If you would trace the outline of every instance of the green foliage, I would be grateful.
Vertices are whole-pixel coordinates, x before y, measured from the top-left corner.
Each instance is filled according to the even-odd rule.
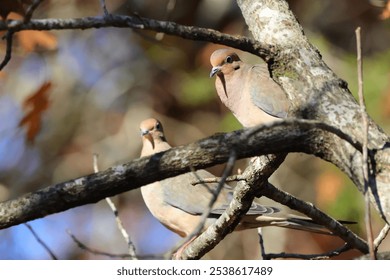
[[[220,124],[220,130],[224,132],[227,132],[240,129],[243,127],[241,125],[233,115],[232,113],[227,113],[223,118]]]
[[[180,77],[178,84],[178,92],[177,97],[180,103],[187,106],[197,106],[205,104],[216,98],[216,96],[214,84],[214,80],[209,78],[204,69],[200,69],[190,73],[184,73],[184,72],[179,75]]]
[[[342,189],[334,202],[330,204],[328,209],[326,209],[326,212],[337,219],[343,220],[354,221],[358,223],[357,226],[354,226],[354,230],[359,230],[359,232],[364,232],[364,203],[362,194],[356,188],[350,180],[346,187]]]
[[[381,102],[385,88],[389,86],[390,64],[390,51],[379,53],[369,57],[363,57],[363,77],[364,93],[367,109],[370,115],[372,114],[374,118],[380,118],[381,110],[377,108],[381,106]],[[345,73],[349,84],[349,88],[357,99],[358,83],[357,79],[356,56],[348,55],[345,61],[345,65],[346,69]]]

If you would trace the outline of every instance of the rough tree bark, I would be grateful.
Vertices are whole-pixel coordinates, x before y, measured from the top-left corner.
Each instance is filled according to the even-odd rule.
[[[255,39],[260,42],[266,42],[274,51],[274,56],[268,60],[269,68],[274,78],[287,92],[293,104],[292,114],[306,119],[315,119],[336,127],[358,141],[362,143],[363,132],[362,119],[359,106],[347,87],[347,83],[336,76],[321,58],[319,51],[311,44],[305,36],[302,28],[289,8],[287,2],[283,0],[263,0],[259,1],[237,0],[243,15]],[[369,142],[368,146],[371,160],[370,165],[370,184],[371,190],[375,197],[371,195],[372,200],[382,216],[390,222],[390,193],[389,189],[390,175],[389,158],[390,160],[389,137],[369,118]],[[362,154],[349,144],[329,134],[324,134],[323,142],[318,145],[317,156],[334,164],[347,174],[362,193],[364,188],[361,159]]]

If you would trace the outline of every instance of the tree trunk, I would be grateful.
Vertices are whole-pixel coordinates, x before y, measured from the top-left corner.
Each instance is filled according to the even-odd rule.
[[[263,0],[259,1],[237,0],[247,24],[255,39],[273,49],[274,56],[267,62],[273,77],[287,92],[292,103],[291,115],[302,118],[318,120],[336,127],[357,141],[363,142],[363,132],[362,117],[359,106],[349,90],[346,82],[337,77],[333,71],[324,63],[318,50],[309,43],[295,17],[284,0]],[[370,180],[371,198],[381,215],[390,221],[390,194],[388,185],[390,180],[390,170],[389,163],[390,155],[388,137],[368,116],[369,126],[368,144],[370,161]],[[323,141],[318,144],[316,155],[334,164],[349,176],[362,193],[364,190],[364,181],[362,169],[362,154],[345,141],[335,136],[325,132],[323,136]]]

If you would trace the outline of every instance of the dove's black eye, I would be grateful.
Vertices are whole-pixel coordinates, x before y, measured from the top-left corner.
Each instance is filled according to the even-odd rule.
[[[233,62],[233,58],[231,56],[227,56],[225,60],[227,64],[228,63],[232,63]]]
[[[155,126],[155,129],[160,130],[161,129],[161,125],[158,121]]]

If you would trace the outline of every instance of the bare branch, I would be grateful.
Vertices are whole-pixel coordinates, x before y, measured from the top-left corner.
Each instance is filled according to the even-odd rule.
[[[222,178],[218,177],[215,177],[211,178],[199,178],[198,180],[194,181],[191,182],[192,185],[202,184],[213,183],[217,183],[221,182]],[[244,181],[247,179],[240,175],[230,175],[232,176],[228,176],[225,180],[225,182],[231,182]]]
[[[207,211],[206,211],[202,214],[200,223],[199,223],[195,229],[192,234],[188,235],[181,243],[181,244],[185,244],[187,243],[195,237],[197,237],[201,232],[212,210],[212,208],[216,201],[221,191],[224,187],[225,182],[226,178],[230,175],[233,169],[236,159],[236,153],[234,149],[231,152],[220,181],[219,182],[217,188],[213,191],[213,195],[211,200],[209,202]],[[176,256],[180,258],[183,256]]]
[[[275,201],[287,206],[292,209],[300,212],[304,214],[312,219],[317,223],[327,228],[334,234],[338,236],[348,243],[351,247],[355,248],[364,253],[368,253],[368,246],[366,242],[336,220],[319,210],[315,206],[304,201],[300,200],[268,183],[268,184],[262,187],[259,193]]]
[[[337,256],[346,251],[350,250],[352,248],[347,244],[346,244],[341,247],[331,251],[319,254],[302,254],[286,253],[270,254],[266,254],[267,259],[286,258],[293,259],[291,258],[298,259],[315,260],[319,260],[328,259],[332,257]]]
[[[19,21],[15,21],[14,28],[15,32],[23,30],[61,30],[84,29],[110,27],[125,28],[129,28],[143,30],[149,30],[169,35],[173,35],[192,40],[210,42],[222,44],[250,52],[254,54],[258,55],[267,61],[271,58],[271,52],[276,51],[271,46],[260,43],[246,37],[228,35],[211,29],[180,25],[174,22],[162,21],[135,16],[113,15],[111,13],[109,17],[104,16],[68,19],[40,19],[32,20],[25,24]],[[9,26],[5,23],[0,21],[0,30],[9,30]]]
[[[12,52],[13,36],[14,32],[12,30],[8,30],[5,35],[3,39],[5,38],[6,40],[6,52],[3,60],[0,64],[0,71],[7,65],[10,60],[12,56]]]
[[[225,212],[219,217],[215,223],[210,226],[196,239],[189,245],[183,253],[182,259],[198,259],[215,247],[225,236],[234,230],[234,229],[240,221],[242,216],[247,212],[253,201],[257,188],[261,188],[267,181],[267,180],[278,167],[284,161],[285,155],[271,155],[259,157],[256,161],[252,161],[250,165],[246,168],[243,174],[248,178],[248,183],[241,182],[236,186],[233,194],[233,198]]]
[[[166,10],[164,18],[165,20],[169,20],[172,13],[176,5],[176,0],[168,0],[168,2],[166,6]],[[155,39],[158,41],[161,41],[164,37],[165,34],[161,32],[155,35]]]
[[[51,257],[53,260],[57,260],[57,258],[56,256],[51,250],[48,246],[38,235],[35,231],[30,224],[26,223],[25,222],[25,226],[30,230],[34,237],[37,241],[37,242],[41,244]]]
[[[325,145],[318,146],[326,136],[325,129],[332,130],[329,125],[318,128],[319,122],[299,120],[286,120],[268,125],[236,131],[224,134],[217,134],[189,145],[170,149],[164,152],[134,160],[126,164],[116,166],[104,171],[47,187],[32,193],[26,194],[16,199],[0,203],[0,229],[5,228],[48,215],[60,212],[78,206],[96,202],[102,199],[152,183],[170,177],[176,176],[190,171],[190,167],[201,169],[225,162],[229,159],[230,151],[235,148],[238,159],[268,154],[282,154],[290,152],[304,152],[316,155],[320,153],[321,157],[331,156],[331,151],[327,151]],[[354,146],[361,147],[360,143],[352,142]]]
[[[264,240],[262,232],[262,228],[260,227],[256,230],[258,230],[259,243],[261,252],[262,259],[264,260],[268,260],[268,255],[266,253],[264,244]]]
[[[367,237],[367,243],[368,241],[370,255],[372,259],[375,259],[375,255],[371,218],[370,198],[369,193],[369,176],[368,153],[368,122],[365,105],[363,90],[363,73],[362,62],[361,41],[360,26],[355,31],[356,36],[357,52],[357,63],[358,85],[358,92],[360,107],[360,112],[362,116],[363,144],[362,159],[362,166],[364,187],[365,207],[365,221]]]
[[[33,14],[36,9],[43,1],[44,0],[34,0],[32,4],[27,8],[25,16],[23,21],[24,23],[28,23],[31,19]]]
[[[131,258],[132,256],[128,254],[113,254],[90,248],[83,243],[79,240],[72,234],[70,230],[67,230],[67,232],[72,239],[78,246],[80,248],[92,254],[96,255],[100,255],[112,258],[119,258],[124,259]]]
[[[119,217],[119,213],[115,205],[112,200],[108,197],[105,198],[105,199],[110,208],[114,214],[117,225],[118,228],[126,242],[128,246],[128,252],[130,257],[129,258],[133,260],[137,259],[135,246],[131,240],[129,235],[124,227],[122,222],[120,218]],[[93,158],[93,162],[94,172],[97,173],[99,172],[98,163],[98,155],[94,153]]]
[[[390,230],[390,226],[389,224],[385,224],[385,225],[374,242],[375,248],[376,253],[378,249],[383,240],[386,238]]]
[[[106,5],[105,0],[100,0],[102,9],[103,11],[104,16],[107,17],[111,16],[107,9]]]

